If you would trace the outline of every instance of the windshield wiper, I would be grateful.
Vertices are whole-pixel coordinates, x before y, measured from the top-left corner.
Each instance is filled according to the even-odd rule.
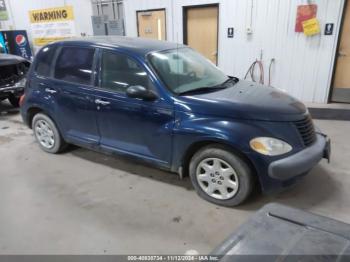
[[[223,86],[229,83],[231,83],[235,84],[239,82],[239,79],[234,77],[230,77],[219,86]]]
[[[233,83],[234,85],[239,82],[239,79],[234,77],[230,77],[222,83],[218,85],[207,87],[203,87],[191,90],[186,91],[178,94],[181,95],[186,95],[195,93],[208,92],[214,92],[218,90],[221,90],[229,88],[230,87],[226,85],[229,83]]]
[[[228,87],[223,87],[215,86],[213,87],[203,87],[179,93],[179,95],[183,96],[184,95],[194,94],[196,93],[213,92],[220,90],[226,89]]]

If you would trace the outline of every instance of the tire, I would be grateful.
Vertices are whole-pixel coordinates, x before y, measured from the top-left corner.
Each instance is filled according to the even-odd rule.
[[[32,123],[32,127],[34,134],[36,140],[43,151],[53,154],[61,153],[67,145],[63,139],[56,125],[51,118],[46,115],[42,113],[39,113],[34,116]]]
[[[10,102],[13,107],[17,108],[21,105],[19,105],[20,98],[18,97],[14,97],[16,96],[12,95],[8,97],[9,102]]]
[[[192,157],[189,168],[189,172],[192,183],[197,193],[201,198],[218,205],[229,207],[233,207],[242,204],[250,195],[253,189],[254,184],[253,171],[244,159],[234,153],[227,147],[219,145],[209,145],[200,150]]]

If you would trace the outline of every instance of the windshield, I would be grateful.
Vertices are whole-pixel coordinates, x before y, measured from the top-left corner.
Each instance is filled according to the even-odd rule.
[[[161,52],[153,53],[149,56],[149,61],[162,80],[173,93],[180,94],[186,93],[198,90],[202,91],[206,89],[211,90],[214,88],[219,88],[220,85],[228,81],[229,77],[227,76],[208,60],[190,48],[181,48],[177,49],[169,50]]]

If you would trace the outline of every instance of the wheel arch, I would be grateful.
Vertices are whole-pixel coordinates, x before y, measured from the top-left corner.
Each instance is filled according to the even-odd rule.
[[[27,111],[26,118],[26,124],[30,127],[28,128],[32,128],[32,122],[35,115],[39,113],[45,112],[42,108],[35,106],[34,107],[30,107]]]
[[[255,176],[257,181],[259,181],[259,186],[261,186],[260,181],[258,177],[258,173],[256,168],[252,161],[240,150],[235,146],[224,141],[220,140],[213,140],[207,139],[209,140],[204,140],[195,142],[189,146],[185,152],[184,156],[182,158],[181,164],[183,175],[184,176],[188,176],[189,174],[189,165],[191,160],[195,153],[202,149],[202,148],[206,147],[210,145],[217,146],[221,147],[227,150],[232,152],[240,157],[244,160],[246,161],[246,162],[252,170],[254,175]]]
[[[26,123],[31,129],[32,127],[32,123],[34,116],[38,114],[38,113],[42,113],[48,116],[56,125],[58,128],[57,122],[55,120],[48,111],[39,106],[33,106],[27,109],[26,119]]]

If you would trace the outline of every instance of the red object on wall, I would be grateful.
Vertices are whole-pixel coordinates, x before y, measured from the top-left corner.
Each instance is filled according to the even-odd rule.
[[[302,23],[303,22],[310,19],[315,18],[316,18],[317,14],[317,5],[313,4],[311,5],[302,5],[298,6],[297,13],[296,24],[295,28],[295,32],[303,32],[303,28]]]

